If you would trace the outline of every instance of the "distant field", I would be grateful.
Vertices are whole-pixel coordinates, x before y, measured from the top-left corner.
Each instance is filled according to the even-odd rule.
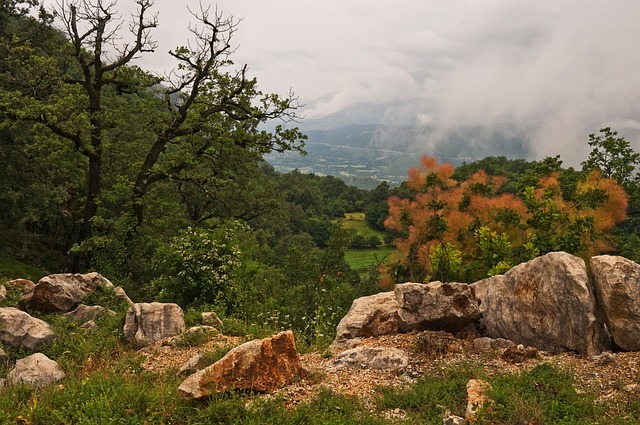
[[[377,264],[384,259],[391,253],[395,251],[395,248],[383,247],[378,248],[356,249],[350,249],[345,252],[345,259],[351,268],[362,274],[366,273],[373,265]],[[372,236],[377,236],[381,242],[384,241],[384,233],[370,228],[365,219],[365,213],[359,212],[354,213],[346,213],[345,218],[339,220],[344,228],[353,230],[364,237],[369,238]]]
[[[340,220],[344,228],[349,229],[353,229],[358,233],[368,238],[375,235],[382,241],[384,240],[384,233],[370,228],[365,220],[365,214],[360,212],[361,213],[346,213],[345,218]]]
[[[371,266],[376,264],[396,250],[392,248],[378,248],[376,249],[346,250],[345,254],[345,259],[351,268],[361,273],[367,272]]]

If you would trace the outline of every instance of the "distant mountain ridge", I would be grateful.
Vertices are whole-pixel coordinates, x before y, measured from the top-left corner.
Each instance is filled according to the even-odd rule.
[[[419,160],[422,155],[435,156],[440,162],[449,162],[455,165],[480,159],[490,156],[505,156],[511,158],[526,158],[530,156],[526,148],[526,137],[508,127],[488,129],[473,127],[467,127],[444,131],[432,126],[368,124],[352,124],[333,129],[323,130],[304,130],[308,137],[306,147],[307,155],[303,156],[290,152],[283,154],[270,154],[265,158],[280,171],[289,171],[294,169],[324,175],[331,175],[342,178],[349,182],[359,179],[371,179],[375,182],[386,181],[397,184],[405,180],[409,168],[419,164]]]

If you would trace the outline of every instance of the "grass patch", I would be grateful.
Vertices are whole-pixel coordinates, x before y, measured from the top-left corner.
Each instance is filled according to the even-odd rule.
[[[28,279],[36,282],[49,273],[35,266],[21,262],[12,257],[8,256],[4,254],[0,254],[0,283],[4,283],[6,281],[19,278]]]
[[[602,409],[596,407],[595,400],[591,395],[578,393],[573,386],[573,380],[570,373],[559,369],[547,363],[542,363],[527,371],[517,374],[505,374],[496,376],[491,380],[492,390],[489,395],[495,402],[494,408],[481,415],[478,423],[493,424],[512,424],[516,423],[545,424],[577,424],[600,423],[604,418]]]
[[[476,377],[479,373],[478,367],[468,364],[464,364],[452,367],[444,368],[437,372],[424,376],[408,390],[403,391],[387,388],[380,389],[380,396],[378,405],[381,410],[394,409],[398,408],[407,413],[407,423],[435,424],[442,425],[443,418],[451,414],[463,416],[466,408],[466,385],[469,380]]]
[[[361,273],[367,272],[372,266],[376,266],[382,260],[396,250],[392,248],[376,248],[374,249],[354,249],[345,251],[345,259],[351,268]]]
[[[364,213],[346,213],[344,219],[340,219],[339,221],[345,229],[349,229],[353,230],[357,233],[367,238],[374,236],[378,237],[383,242],[385,237],[385,233],[371,228],[368,224],[364,219]]]

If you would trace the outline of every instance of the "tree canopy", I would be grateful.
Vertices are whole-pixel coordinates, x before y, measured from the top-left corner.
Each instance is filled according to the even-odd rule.
[[[119,18],[115,3],[98,0],[77,0],[57,4],[51,12],[61,25],[55,41],[42,45],[26,31],[3,39],[3,89],[0,101],[4,129],[11,129],[18,125],[31,125],[33,139],[26,142],[27,147],[37,149],[52,162],[63,160],[71,163],[65,166],[65,210],[77,227],[78,257],[90,261],[92,245],[109,219],[127,220],[131,227],[125,236],[131,240],[143,223],[148,193],[160,182],[172,180],[182,196],[194,198],[196,191],[212,205],[232,175],[239,175],[238,170],[229,171],[227,164],[257,164],[267,151],[302,150],[305,137],[295,128],[282,125],[297,120],[298,99],[291,93],[284,96],[261,93],[255,79],[248,77],[248,66],[235,67],[231,57],[234,50],[232,43],[239,20],[205,8],[193,14],[192,40],[170,52],[176,63],[175,69],[164,76],[154,75],[137,67],[134,60],[139,55],[154,54],[153,30],[159,25],[151,0],[137,0],[137,12],[128,23]],[[260,124],[273,119],[281,120],[272,133],[261,129]],[[110,216],[102,216],[105,205]]]

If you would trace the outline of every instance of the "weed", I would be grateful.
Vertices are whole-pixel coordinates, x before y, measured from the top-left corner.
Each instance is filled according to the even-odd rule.
[[[546,363],[542,363],[529,370],[518,375],[510,374],[500,375],[493,378],[491,382],[493,388],[490,392],[490,397],[495,401],[495,405],[485,423],[531,423],[580,424],[589,422],[595,416],[594,400],[587,394],[578,394],[575,390],[570,374],[560,370]]]
[[[396,389],[386,388],[380,389],[381,396],[378,401],[378,406],[383,410],[399,408],[407,412],[407,417],[412,419],[414,423],[441,424],[444,416],[450,413],[463,416],[466,408],[466,385],[470,378],[478,377],[478,367],[468,364],[464,364],[453,367],[445,368],[420,379],[408,390],[400,391]]]
[[[207,365],[211,365],[224,357],[233,347],[231,346],[222,346],[217,348],[213,351],[206,351],[202,353],[203,358],[203,363]]]

